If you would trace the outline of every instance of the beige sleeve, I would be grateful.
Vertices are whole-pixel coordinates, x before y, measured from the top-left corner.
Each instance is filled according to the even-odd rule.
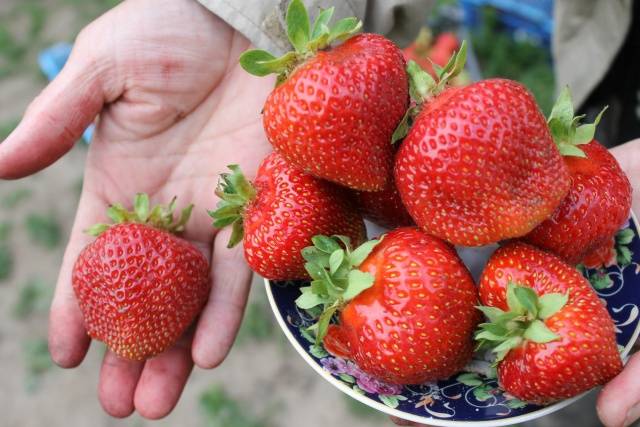
[[[435,0],[304,0],[313,19],[320,9],[335,6],[334,20],[353,15],[365,21],[365,30],[388,35],[399,42],[405,42],[411,39],[426,20],[428,14]],[[198,0],[206,7],[248,38],[256,47],[267,50],[275,54],[281,54],[290,49],[283,24],[288,0]]]
[[[591,92],[606,75],[625,39],[631,23],[632,0],[563,0],[555,2],[555,21],[553,50],[557,87],[570,86],[575,104],[579,106],[585,101]]]

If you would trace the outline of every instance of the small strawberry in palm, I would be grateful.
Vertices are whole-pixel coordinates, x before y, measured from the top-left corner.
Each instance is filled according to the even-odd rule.
[[[592,268],[596,268],[608,264],[615,258],[614,245],[614,235],[629,217],[632,200],[631,196],[632,190],[628,179],[616,160],[594,137],[595,129],[600,119],[602,111],[593,124],[580,125],[581,116],[575,117],[569,89],[565,88],[562,92],[549,117],[549,124],[554,140],[563,156],[571,177],[571,186],[568,194],[550,218],[542,223],[523,239],[528,242],[558,255],[571,264],[583,263]]]
[[[321,11],[311,26],[304,4],[299,0],[291,0],[286,17],[288,36],[295,50],[277,58],[264,51],[247,51],[240,57],[240,64],[250,73],[261,76],[273,73],[278,74],[278,85],[268,97],[264,107],[263,123],[268,140],[278,152],[296,167],[317,177],[333,181],[351,188],[367,191],[383,191],[392,171],[393,148],[390,143],[393,132],[408,107],[408,84],[402,52],[389,40],[377,34],[356,34],[363,24],[355,18],[344,18],[329,28],[333,8]]]
[[[469,272],[450,245],[415,228],[402,228],[387,233],[379,240],[370,241],[352,251],[348,238],[317,236],[313,239],[314,246],[304,249],[303,255],[307,261],[306,267],[313,280],[310,286],[301,289],[302,295],[295,301],[299,308],[306,309],[322,306],[324,310],[314,328],[318,342],[323,341],[326,349],[336,356],[352,360],[365,372],[379,379],[396,384],[417,384],[446,378],[462,369],[471,358],[473,347],[472,334],[480,317],[474,307],[477,303],[477,291]],[[335,312],[340,312],[338,325],[329,325]]]
[[[358,243],[365,239],[365,230],[362,218],[349,200],[345,189],[331,183],[320,180],[291,167],[278,153],[272,153],[264,159],[258,170],[256,178],[251,184],[236,165],[230,166],[232,173],[223,175],[216,193],[221,200],[216,210],[210,213],[216,227],[234,226],[229,244],[230,248],[243,241],[246,261],[255,272],[270,280],[291,280],[308,278],[301,252],[303,248],[311,244],[311,238],[318,234],[344,234]]]
[[[490,259],[482,275],[479,287],[482,309],[489,321],[480,325],[476,338],[482,347],[491,348],[497,355],[498,380],[502,388],[523,401],[541,405],[572,397],[609,381],[622,370],[622,362],[617,348],[614,324],[603,304],[588,282],[578,271],[555,256],[520,242],[512,242],[498,249]]]
[[[465,87],[448,87],[448,82],[463,69],[466,49],[464,42],[460,50],[443,69],[437,69],[439,79],[434,79],[412,62],[408,66],[412,97],[416,102],[394,134],[396,141],[406,136],[396,156],[395,165],[395,181],[405,206],[416,223],[427,232],[457,245],[478,246],[525,235],[552,214],[567,193],[570,185],[569,173],[552,138],[544,118],[531,94],[519,83],[502,79],[483,80]]]
[[[135,210],[129,211],[119,204],[109,207],[108,214],[115,224],[99,224],[91,228],[89,233],[98,237],[82,251],[74,265],[72,281],[88,334],[93,338],[104,342],[115,354],[127,359],[141,361],[163,352],[175,343],[197,316],[207,300],[210,287],[208,262],[200,251],[194,245],[174,235],[183,231],[192,210],[192,205],[183,210],[179,220],[175,222],[173,212],[176,201],[167,206],[160,205],[150,208],[148,195],[139,193],[135,200]]]

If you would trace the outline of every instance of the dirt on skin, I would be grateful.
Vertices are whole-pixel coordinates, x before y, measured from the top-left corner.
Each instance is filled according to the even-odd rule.
[[[31,193],[13,207],[0,206],[0,223],[9,222],[13,227],[7,242],[16,260],[13,273],[9,280],[0,283],[0,427],[54,427],[179,426],[183,427],[222,426],[220,419],[208,416],[200,403],[201,395],[213,386],[221,386],[251,420],[259,420],[252,426],[297,427],[351,426],[356,427],[392,425],[386,417],[369,409],[348,404],[346,397],[313,372],[285,340],[271,315],[257,321],[271,322],[272,334],[261,342],[249,331],[241,343],[237,344],[224,364],[216,370],[206,371],[195,369],[175,410],[165,420],[150,422],[135,415],[125,420],[113,419],[104,413],[97,399],[97,379],[104,346],[94,342],[83,364],[76,369],[64,370],[50,365],[43,343],[47,333],[47,305],[56,280],[66,241],[75,213],[87,147],[79,143],[69,154],[53,166],[34,176],[20,181],[0,182],[0,202],[20,192]],[[1,0],[0,5],[0,33],[7,28],[15,37],[15,43],[25,45],[26,52],[10,61],[1,58],[12,46],[0,40],[0,129],[10,127],[22,114],[27,105],[46,84],[37,71],[36,61],[38,49],[56,41],[71,41],[79,29],[106,4],[115,2],[107,0],[53,0],[39,1]],[[570,419],[572,425],[598,426],[593,395],[565,410],[528,425],[533,426],[565,426]],[[53,216],[61,229],[61,241],[50,250],[35,242],[25,226],[25,218],[33,213]],[[21,292],[34,280],[42,283],[40,296],[27,298],[21,304],[37,303],[20,318],[14,314]],[[262,280],[255,278],[251,300],[264,306],[266,298]],[[265,412],[270,414],[268,423],[259,419]],[[33,32],[33,22],[43,27]],[[224,427],[249,427],[245,425],[229,426],[228,421]]]

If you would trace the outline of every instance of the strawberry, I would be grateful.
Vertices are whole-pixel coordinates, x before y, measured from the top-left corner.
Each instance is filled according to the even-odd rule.
[[[408,106],[408,84],[402,52],[389,40],[379,35],[371,34],[352,35],[361,28],[361,23],[354,18],[344,18],[331,29],[327,26],[334,8],[321,11],[312,28],[303,3],[299,0],[291,0],[287,14],[288,35],[295,50],[278,59],[263,51],[248,51],[241,56],[240,63],[248,72],[258,75],[277,73],[279,84],[267,98],[263,112],[263,124],[269,142],[294,166],[317,177],[329,180],[354,189],[369,191],[383,191],[391,174],[393,150],[390,143],[393,132]],[[331,46],[334,41],[348,39],[343,45]]]
[[[343,234],[360,243],[366,237],[363,219],[348,199],[346,190],[333,184],[313,177],[293,168],[278,153],[272,153],[264,159],[259,168],[253,184],[248,182],[236,164],[229,167],[233,173],[223,175],[216,193],[221,200],[215,210],[209,214],[215,219],[214,226],[221,227],[233,224],[233,231],[229,244],[231,248],[243,240],[245,260],[255,272],[268,279],[275,280],[286,280],[305,279],[309,277],[305,270],[301,250],[311,244],[311,238],[318,234]]]
[[[134,211],[128,212],[120,203],[109,207],[108,214],[115,224],[98,224],[87,231],[98,238],[84,248],[77,259],[72,272],[72,283],[85,323],[88,334],[95,339],[105,342],[110,349],[120,357],[136,361],[141,361],[163,352],[174,344],[198,315],[207,300],[210,288],[209,263],[195,246],[174,234],[183,231],[192,209],[192,204],[184,210],[178,222],[174,221],[175,198],[168,207],[160,205],[150,209],[148,195],[140,194],[136,196]]]
[[[352,251],[347,241],[343,248],[334,240],[321,235],[314,238],[314,247],[307,248],[303,254],[307,260],[307,268],[313,279],[311,286],[301,288],[302,295],[295,301],[299,308],[309,309],[321,304],[325,309],[314,327],[317,341],[323,340],[326,349],[336,356],[353,360],[363,371],[379,379],[396,384],[417,384],[446,378],[462,369],[471,358],[473,347],[472,335],[480,317],[474,307],[477,303],[477,292],[470,274],[452,247],[446,243],[415,228],[401,228],[388,233],[379,240],[370,241]],[[340,311],[338,325],[328,325],[335,311]]]
[[[461,88],[447,87],[447,82],[463,68],[466,49],[464,43],[460,50],[440,72],[437,82],[413,63],[408,66],[412,86],[411,91],[418,105],[410,110],[394,135],[394,139],[402,138],[409,127],[410,118],[415,119],[395,158],[395,181],[405,206],[415,222],[427,232],[457,245],[479,246],[526,234],[552,214],[567,193],[570,185],[569,173],[553,141],[545,120],[532,95],[519,83],[502,79],[485,80]]]
[[[595,128],[599,121],[602,113],[598,116],[593,124],[580,125],[581,116],[574,117],[573,107],[569,90],[564,88],[549,118],[549,124],[555,141],[563,155],[571,177],[571,184],[569,192],[552,216],[537,227],[524,238],[525,241],[556,254],[571,264],[584,263],[593,268],[607,264],[612,257],[615,234],[629,217],[631,206],[631,187],[628,179],[616,160],[608,151],[594,139]]]
[[[555,256],[520,242],[512,242],[498,249],[490,259],[482,275],[479,287],[482,310],[490,321],[481,325],[476,338],[482,347],[490,347],[497,355],[498,379],[501,387],[521,400],[540,405],[575,396],[610,380],[622,370],[622,362],[617,348],[614,324],[603,304],[588,282],[578,271]]]
[[[414,225],[415,224],[402,203],[399,193],[394,183],[392,181],[383,191],[373,192],[367,192],[357,191],[355,194],[359,209],[365,218],[382,227],[389,229],[393,229],[401,227]]]

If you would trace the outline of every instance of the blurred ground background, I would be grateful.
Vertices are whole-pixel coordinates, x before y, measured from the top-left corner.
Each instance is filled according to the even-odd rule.
[[[0,182],[0,427],[62,426],[69,427],[145,426],[234,427],[351,426],[355,427],[391,425],[386,417],[344,396],[315,374],[285,341],[269,311],[262,283],[256,281],[239,341],[223,366],[215,371],[195,371],[178,406],[167,419],[153,423],[134,416],[126,420],[111,419],[103,413],[96,398],[97,377],[103,346],[95,343],[81,367],[67,372],[51,365],[46,344],[47,310],[81,187],[86,146],[80,142],[70,153],[55,165],[30,178],[16,182]],[[27,105],[47,83],[37,67],[37,55],[40,50],[58,41],[72,42],[80,28],[104,11],[116,4],[116,0],[0,0],[0,142],[15,127]],[[484,25],[474,33],[474,42],[485,76],[501,75],[521,80],[533,90],[543,109],[549,110],[553,96],[553,81],[548,54],[534,44],[525,41],[515,45],[512,38],[497,33],[490,11]],[[593,395],[561,412],[529,425],[534,426],[598,426]]]

